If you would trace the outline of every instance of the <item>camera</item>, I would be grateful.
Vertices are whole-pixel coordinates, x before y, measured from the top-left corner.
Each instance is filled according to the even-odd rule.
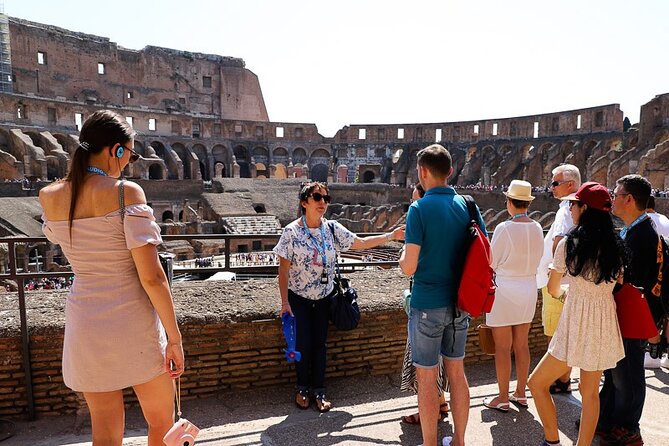
[[[164,443],[168,446],[193,446],[196,438],[200,430],[199,428],[184,418],[180,418],[172,427],[163,438]]]

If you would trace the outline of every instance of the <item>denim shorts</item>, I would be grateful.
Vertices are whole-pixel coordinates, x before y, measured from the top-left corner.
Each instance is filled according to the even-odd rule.
[[[460,310],[459,317],[454,318],[452,306],[432,309],[420,309],[410,308],[409,317],[409,337],[412,354],[412,361],[416,367],[429,368],[435,367],[439,364],[440,355],[451,360],[462,360],[465,356],[465,349],[470,316],[467,312]]]

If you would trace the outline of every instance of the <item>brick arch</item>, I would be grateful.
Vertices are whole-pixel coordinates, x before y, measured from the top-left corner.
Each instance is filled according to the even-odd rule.
[[[199,164],[199,168],[201,179],[207,181],[211,180],[209,154],[206,147],[203,144],[197,143],[191,147],[191,151],[197,156]]]
[[[295,149],[292,152],[291,159],[292,157],[293,164],[306,164],[308,160],[307,154],[305,150],[303,148],[299,147]]]
[[[240,144],[234,147],[233,152],[240,169],[240,177],[245,178],[251,178],[250,167],[250,155],[248,150],[246,146]]]
[[[184,144],[178,142],[174,142],[171,146],[181,160],[183,167],[183,179],[192,179],[192,166],[191,157],[189,151]]]

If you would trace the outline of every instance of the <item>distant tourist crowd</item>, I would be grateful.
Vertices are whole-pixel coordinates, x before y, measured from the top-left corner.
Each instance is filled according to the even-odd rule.
[[[60,277],[52,279],[30,279],[24,283],[24,289],[29,291],[38,290],[55,290],[68,289],[72,286],[73,278],[71,277],[66,278],[64,277]]]

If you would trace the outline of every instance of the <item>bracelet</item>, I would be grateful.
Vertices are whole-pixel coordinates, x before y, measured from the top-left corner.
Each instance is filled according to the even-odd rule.
[[[550,296],[564,304],[567,296],[565,295],[567,294],[566,291],[563,291],[561,295],[557,297],[554,296]]]

